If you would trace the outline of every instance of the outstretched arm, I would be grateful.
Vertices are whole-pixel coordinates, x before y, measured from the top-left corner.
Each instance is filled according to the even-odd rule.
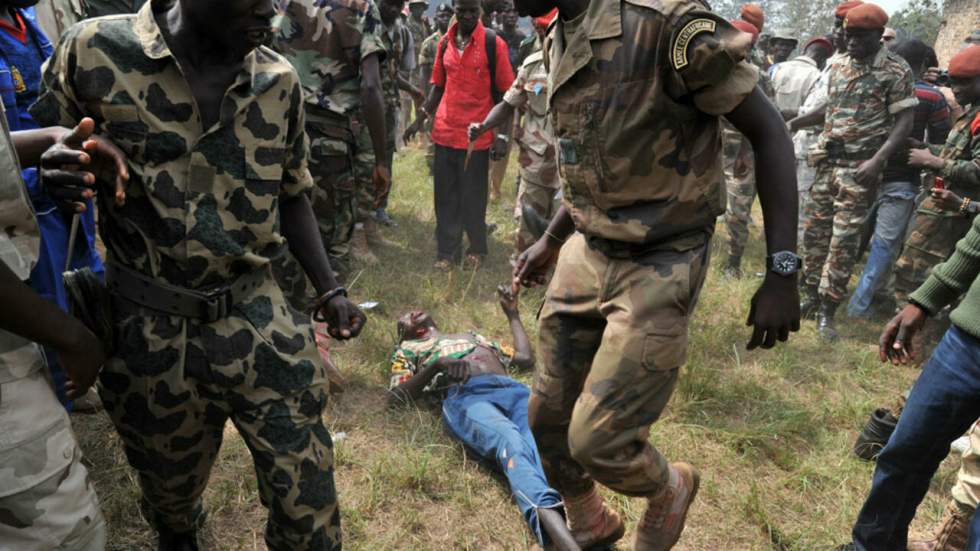
[[[512,335],[515,353],[511,361],[518,369],[525,370],[534,369],[535,361],[534,353],[519,313],[517,297],[507,285],[500,285],[497,289],[501,307],[508,319]]]
[[[479,123],[472,123],[469,129],[469,137],[470,141],[475,141],[479,136],[492,129],[511,122],[513,119],[514,108],[507,101],[502,101],[494,106],[483,121]]]
[[[790,120],[788,124],[790,131],[794,132],[800,129],[823,124],[825,120],[827,105],[826,103],[822,103],[813,110]]]
[[[781,115],[758,87],[726,118],[752,143],[755,159],[757,188],[763,211],[767,248],[770,254],[781,251],[796,252],[797,242],[798,199],[793,146]],[[786,341],[790,332],[799,330],[800,311],[796,276],[785,277],[768,270],[763,284],[752,300],[748,323],[755,328],[748,345],[749,350],[757,347],[772,348],[777,340]]]

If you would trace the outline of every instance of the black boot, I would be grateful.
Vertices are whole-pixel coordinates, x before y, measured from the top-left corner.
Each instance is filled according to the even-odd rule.
[[[820,307],[817,320],[818,331],[821,338],[826,341],[832,342],[838,340],[839,336],[836,330],[834,317],[839,304],[827,301],[822,301]]]
[[[723,271],[724,276],[733,279],[740,279],[742,276],[742,272],[740,267],[741,261],[741,256],[729,256],[727,263]]]
[[[891,413],[888,409],[880,408],[874,411],[860,433],[854,445],[853,450],[856,456],[867,461],[874,461],[887,442],[895,428],[898,420]]]
[[[810,287],[803,284],[800,288],[801,301],[800,305],[801,315],[801,319],[815,319],[818,310],[820,306],[820,301],[817,287]]]
[[[196,531],[179,533],[171,531],[167,529],[161,529],[158,533],[159,537],[158,544],[158,551],[199,551],[199,549]]]

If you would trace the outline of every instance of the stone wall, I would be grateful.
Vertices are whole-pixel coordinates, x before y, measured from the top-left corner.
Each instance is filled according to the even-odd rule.
[[[937,39],[935,47],[941,66],[945,67],[950,58],[962,47],[964,39],[973,31],[980,28],[980,0],[946,0],[944,10],[943,20]]]

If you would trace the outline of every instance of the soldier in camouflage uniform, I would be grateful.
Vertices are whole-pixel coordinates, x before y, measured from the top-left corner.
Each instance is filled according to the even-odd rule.
[[[433,26],[425,13],[428,7],[428,0],[408,0],[409,15],[405,25],[412,37],[413,51],[413,59],[418,61],[423,42],[434,32]],[[407,92],[402,94],[402,99],[400,108],[402,120],[401,129],[407,128],[413,119],[413,100]],[[415,69],[411,71],[408,81],[414,87],[421,90],[423,86],[420,68],[417,64]]]
[[[556,155],[554,134],[548,114],[548,73],[544,60],[544,54],[540,47],[551,18],[545,17],[534,19],[534,26],[539,35],[538,50],[528,56],[519,70],[516,79],[499,104],[488,115],[484,121],[470,130],[472,140],[490,129],[509,123],[517,112],[519,116],[515,140],[519,147],[519,166],[520,186],[518,197],[519,226],[516,246],[519,254],[541,237],[541,232],[532,230],[533,222],[527,219],[530,215],[536,217],[540,226],[546,225],[559,207],[558,192],[560,188]]]
[[[539,17],[556,6],[560,11],[544,47],[550,68],[549,109],[558,145],[558,162],[564,201],[544,236],[517,259],[514,284],[533,285],[544,282],[557,255],[557,265],[540,314],[540,366],[535,376],[528,414],[550,483],[562,493],[571,529],[582,549],[617,540],[624,532],[622,520],[598,496],[595,481],[626,496],[645,497],[649,505],[637,528],[635,551],[670,549],[678,539],[699,484],[696,469],[684,463],[670,463],[648,443],[649,430],[669,400],[686,357],[689,320],[707,271],[709,243],[716,217],[725,210],[719,122],[723,114],[748,136],[761,159],[758,183],[773,253],[773,268],[755,298],[749,319],[756,329],[749,346],[772,346],[798,326],[798,310],[788,305],[797,297],[795,244],[796,198],[792,147],[780,116],[756,85],[759,71],[744,61],[752,40],[695,0],[593,0],[578,13],[554,0],[517,0],[520,13]]]
[[[806,127],[800,120],[825,118],[823,132],[811,155],[811,163],[818,168],[805,215],[808,220],[804,235],[805,266],[803,315],[810,315],[818,310],[818,329],[825,340],[837,339],[834,318],[837,308],[846,296],[848,282],[857,261],[861,235],[875,197],[885,163],[904,143],[912,128],[913,107],[919,102],[914,96],[912,71],[904,59],[881,46],[880,37],[888,16],[875,4],[863,4],[847,11],[844,26],[848,55],[838,59],[830,66],[827,103],[816,110],[791,121],[791,130]]]
[[[420,48],[418,62],[423,94],[428,98],[432,71],[438,52],[438,43],[447,30],[453,15],[453,10],[447,3],[437,7],[435,18],[435,25],[436,29],[430,36],[425,39]],[[427,119],[426,124],[427,145],[426,158],[430,174],[432,174],[435,154],[435,144],[427,137],[431,130],[432,121]]]
[[[79,21],[89,18],[111,15],[136,13],[147,0],[42,0],[36,5],[37,19],[44,32],[53,43],[57,43],[60,36],[70,27]]]
[[[350,244],[356,219],[358,186],[365,188],[373,204],[375,190],[388,184],[374,178],[373,172],[390,179],[390,170],[381,163],[375,163],[367,174],[356,175],[354,158],[366,148],[375,152],[369,159],[385,159],[387,134],[383,116],[384,102],[380,87],[380,64],[386,55],[381,39],[382,27],[377,7],[368,0],[346,0],[324,3],[313,0],[288,0],[281,4],[282,16],[274,23],[278,30],[274,46],[297,70],[303,85],[306,115],[306,131],[310,140],[310,170],[314,179],[313,205],[323,242],[331,259],[331,265],[344,275],[350,260]],[[353,129],[352,117],[356,114],[367,120],[366,128]],[[366,133],[367,143],[360,141]]]
[[[71,379],[67,389],[72,399],[84,394],[95,379],[106,355],[101,343],[81,322],[67,316],[53,303],[36,294],[25,283],[38,259],[41,237],[22,177],[18,157],[26,166],[37,164],[38,160],[25,157],[21,153],[44,142],[57,146],[43,156],[52,162],[51,153],[67,154],[62,164],[79,164],[80,153],[67,147],[68,142],[78,147],[93,129],[89,120],[87,130],[72,132],[55,128],[20,132],[11,137],[0,105],[0,212],[0,286],[0,380],[0,549],[23,551],[45,551],[56,549],[103,551],[106,545],[106,526],[66,412],[57,399],[46,372],[45,358],[36,342],[55,350]],[[47,171],[43,176],[49,185],[68,175],[68,184],[77,184],[75,174]],[[113,147],[118,163],[124,162],[120,152]]]
[[[112,296],[113,324],[118,350],[102,371],[100,394],[122,440],[130,465],[138,472],[144,516],[160,534],[160,549],[196,549],[196,532],[204,519],[201,497],[230,418],[253,455],[262,503],[270,510],[264,538],[270,550],[340,550],[340,521],[334,484],[332,441],[322,419],[328,381],[314,342],[309,314],[291,309],[268,269],[289,247],[320,293],[316,308],[334,338],[356,337],[365,320],[334,280],[308,199],[313,183],[306,163],[309,155],[301,80],[286,60],[263,45],[271,38],[274,7],[271,0],[181,0],[171,3],[153,0],[134,15],[97,19],[74,26],[61,42],[45,69],[43,91],[31,114],[41,123],[71,125],[87,115],[95,119],[100,133],[128,153],[130,178],[124,205],[110,204],[99,194],[101,234],[108,250],[107,280]]]
[[[933,267],[946,260],[953,251],[957,242],[969,231],[973,220],[972,200],[957,205],[954,199],[949,209],[937,195],[957,194],[957,199],[968,197],[974,200],[980,197],[980,113],[980,102],[975,98],[971,98],[963,115],[958,118],[942,148],[930,145],[930,149],[913,149],[910,154],[910,165],[925,168],[933,174],[943,178],[947,194],[934,194],[924,200],[916,212],[904,250],[896,265],[895,274],[895,298],[901,308],[907,304],[909,294],[920,286],[929,276]],[[932,184],[932,177],[927,177],[928,183]]]

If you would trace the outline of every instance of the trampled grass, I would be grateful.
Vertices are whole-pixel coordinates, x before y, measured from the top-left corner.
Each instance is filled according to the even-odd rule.
[[[741,550],[815,551],[844,542],[868,488],[873,466],[854,458],[849,449],[873,407],[891,405],[916,377],[918,369],[878,364],[874,343],[881,323],[842,321],[843,340],[829,347],[817,338],[812,322],[773,351],[745,351],[747,305],[760,280],[752,275],[762,271],[764,251],[757,218],[747,256],[746,278],[736,281],[722,279],[718,261],[711,269],[691,331],[690,357],[669,407],[650,438],[670,459],[691,461],[702,470],[702,487],[678,550]],[[398,155],[391,210],[401,227],[385,234],[399,246],[381,251],[382,266],[354,271],[350,288],[353,298],[380,302],[361,338],[334,349],[334,358],[351,381],[347,393],[333,398],[324,418],[333,432],[346,434],[336,445],[336,479],[341,499],[345,548],[357,551],[525,550],[533,541],[501,480],[469,457],[445,433],[435,410],[386,410],[387,360],[394,343],[394,319],[415,306],[429,310],[444,329],[477,330],[494,339],[510,339],[493,288],[508,279],[511,248],[513,173],[508,175],[504,200],[491,208],[491,220],[499,225],[483,270],[437,273],[430,267],[434,260],[432,188],[421,149],[411,148]],[[263,550],[264,510],[259,501],[251,458],[231,424],[204,498],[210,516],[203,536],[209,550]],[[73,418],[110,526],[110,550],[155,549],[154,536],[139,513],[137,484],[109,420],[103,415]],[[927,533],[939,517],[960,460],[947,459],[918,515],[912,532]],[[522,315],[532,336],[536,333],[534,317],[543,297],[540,290],[522,295]],[[607,494],[633,527],[643,508],[642,502]],[[720,225],[713,247],[715,259],[724,259],[724,228]],[[629,549],[628,538],[617,549]],[[517,377],[529,384],[528,373]]]

